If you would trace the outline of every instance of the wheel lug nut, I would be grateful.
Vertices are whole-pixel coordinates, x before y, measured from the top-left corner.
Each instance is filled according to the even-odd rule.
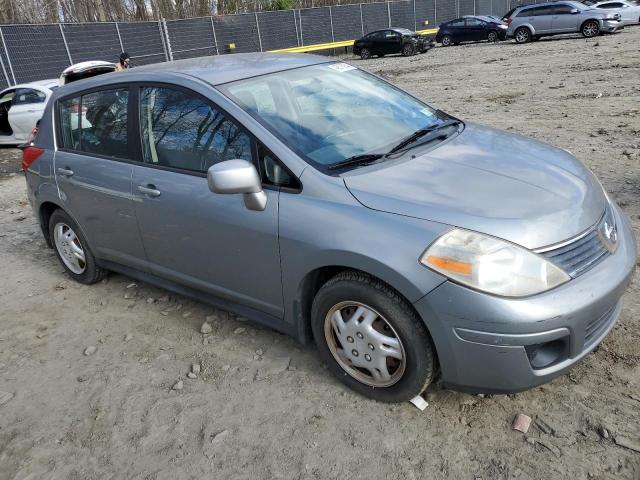
[[[361,332],[357,332],[357,336],[359,339],[363,339],[363,334]]]
[[[353,337],[349,336],[348,335],[347,340],[349,343],[353,343],[354,341]]]
[[[371,356],[369,354],[365,354],[365,358],[367,361],[371,361]]]
[[[370,344],[369,342],[368,346],[371,351],[375,350],[374,349],[374,348],[373,344]]]
[[[353,351],[352,349],[352,354],[354,357],[358,357],[359,353],[358,351],[354,349]]]

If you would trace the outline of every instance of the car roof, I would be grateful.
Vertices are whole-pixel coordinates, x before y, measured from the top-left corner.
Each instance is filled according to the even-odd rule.
[[[45,80],[40,80],[27,83],[23,83],[9,86],[1,90],[3,91],[11,89],[22,88],[44,88],[51,89],[59,86],[58,79],[47,79]]]
[[[218,85],[256,76],[323,63],[335,62],[335,60],[326,57],[306,54],[268,52],[264,53],[245,53],[211,56],[153,64],[133,68],[129,71],[116,73],[122,77],[130,73],[149,72],[184,73],[203,80],[213,85]]]

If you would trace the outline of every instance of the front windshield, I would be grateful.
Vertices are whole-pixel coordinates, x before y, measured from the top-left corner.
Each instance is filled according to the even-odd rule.
[[[221,90],[233,99],[306,161],[322,169],[358,155],[374,153],[385,153],[403,139],[421,129],[437,124],[446,117],[432,108],[377,77],[344,63],[332,63],[305,67],[238,81],[222,86]]]

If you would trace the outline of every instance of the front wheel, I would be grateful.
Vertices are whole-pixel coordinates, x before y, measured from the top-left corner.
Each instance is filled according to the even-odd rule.
[[[497,32],[493,31],[490,31],[488,34],[487,39],[488,41],[493,43],[498,41],[498,36]]]
[[[532,36],[530,30],[526,27],[519,27],[515,32],[514,37],[516,41],[516,42],[521,44],[526,43],[530,41]]]
[[[367,48],[362,48],[360,55],[361,59],[364,60],[370,59],[372,55],[370,50]]]
[[[312,331],[322,360],[343,383],[363,395],[376,400],[388,402],[399,402],[408,400],[424,391],[434,378],[436,361],[434,349],[425,326],[407,302],[399,294],[383,283],[364,274],[356,272],[343,272],[327,282],[316,295],[312,307]]]
[[[595,37],[599,34],[600,30],[598,22],[593,20],[589,20],[583,24],[581,31],[583,36],[587,38]]]
[[[410,43],[406,43],[402,48],[401,52],[403,56],[410,56],[414,55],[416,50],[414,45]]]
[[[447,47],[450,46],[452,44],[452,40],[451,36],[447,35],[444,35],[441,40],[442,47],[443,46]]]

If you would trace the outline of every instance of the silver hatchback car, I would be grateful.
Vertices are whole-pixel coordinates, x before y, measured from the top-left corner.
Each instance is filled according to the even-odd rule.
[[[37,138],[23,153],[29,198],[46,238],[71,278],[90,285],[112,270],[230,310],[303,341],[315,340],[322,360],[346,384],[366,396],[385,401],[404,401],[422,392],[439,373],[450,388],[479,392],[515,392],[544,383],[564,372],[595,348],[614,326],[621,310],[621,300],[636,263],[636,245],[629,222],[588,169],[568,152],[534,140],[455,119],[381,79],[345,63],[318,56],[286,54],[241,54],[164,63],[75,82],[58,90],[46,109]]]
[[[517,7],[508,12],[503,19],[508,24],[507,37],[514,38],[517,43],[525,43],[546,36],[571,33],[580,33],[587,38],[594,37],[602,33],[612,33],[625,28],[619,13],[594,8],[575,1],[543,3]]]

